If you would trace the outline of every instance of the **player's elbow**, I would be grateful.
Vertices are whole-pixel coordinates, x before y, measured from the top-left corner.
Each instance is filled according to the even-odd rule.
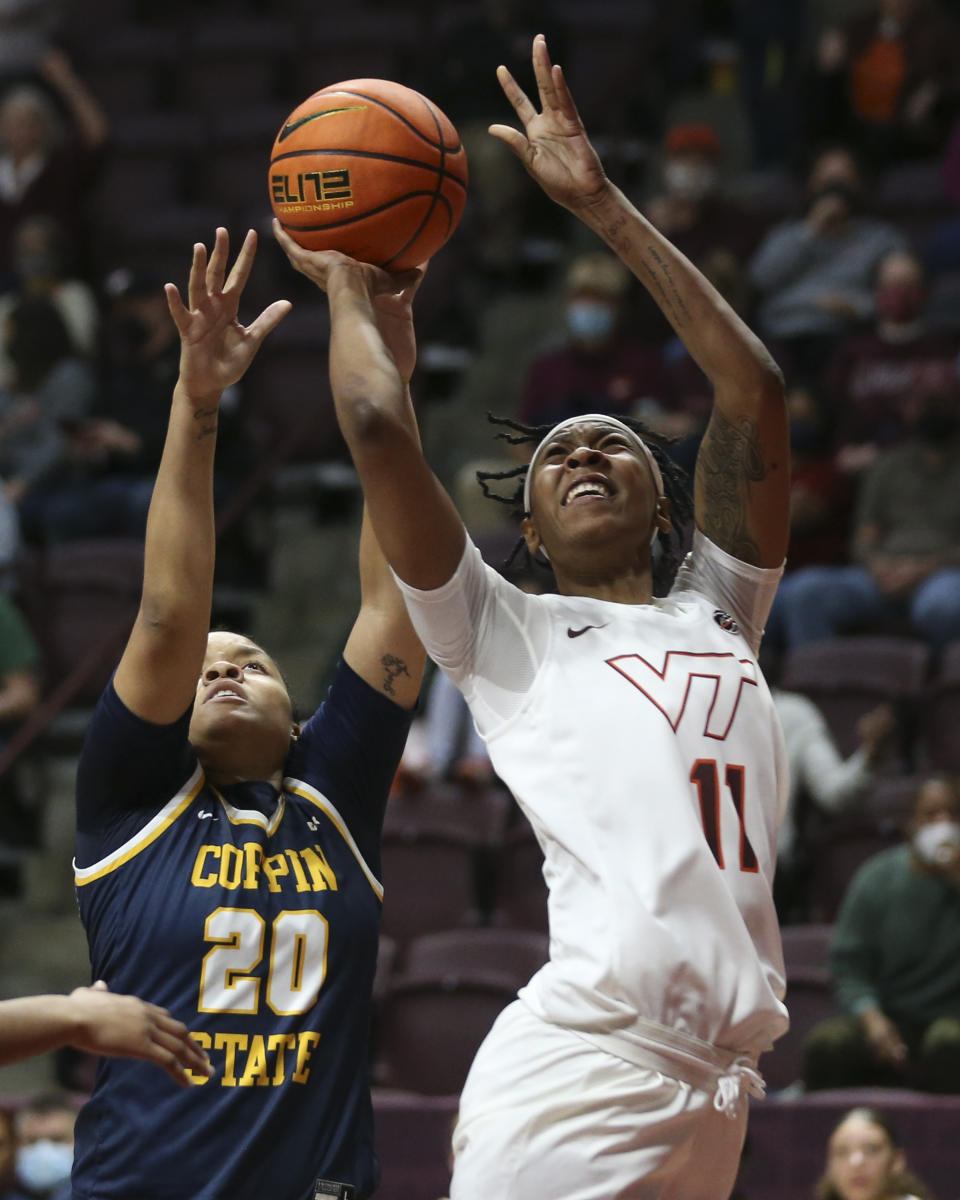
[[[365,447],[372,448],[390,444],[397,437],[402,425],[398,412],[399,398],[394,401],[392,390],[364,377],[349,381],[336,395],[337,408],[344,437],[353,448]]]

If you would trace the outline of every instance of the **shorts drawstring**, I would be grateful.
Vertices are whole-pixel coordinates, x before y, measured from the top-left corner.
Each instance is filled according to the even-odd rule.
[[[715,1109],[732,1120],[738,1117],[742,1091],[761,1100],[765,1095],[765,1082],[748,1058],[740,1057],[733,1062],[725,1073],[719,1076],[713,1102]]]

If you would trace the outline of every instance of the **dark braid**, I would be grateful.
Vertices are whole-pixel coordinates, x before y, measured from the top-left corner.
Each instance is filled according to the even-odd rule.
[[[619,420],[640,436],[650,449],[662,474],[665,495],[671,502],[672,533],[658,532],[653,559],[653,588],[656,595],[664,595],[669,591],[688,544],[693,518],[693,506],[688,476],[663,448],[674,441],[656,434],[635,418],[618,415]],[[477,471],[476,476],[484,496],[511,507],[513,517],[518,520],[524,518],[523,495],[528,463],[499,472]],[[488,413],[487,420],[514,432],[499,432],[495,436],[511,445],[528,444],[535,448],[556,426],[557,422],[533,427]],[[524,539],[520,537],[504,567],[510,567],[521,552],[526,552],[528,560],[537,563],[529,554]],[[514,489],[506,493],[490,488],[489,483],[516,481]]]

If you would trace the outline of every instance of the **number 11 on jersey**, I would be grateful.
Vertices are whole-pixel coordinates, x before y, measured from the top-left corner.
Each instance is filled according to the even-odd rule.
[[[720,810],[721,796],[718,763],[713,759],[698,759],[691,770],[690,779],[696,785],[705,838],[718,865],[722,870],[725,866],[720,833]],[[728,764],[725,769],[725,783],[730,792],[739,822],[739,868],[742,872],[758,872],[758,861],[745,829],[744,813],[745,769],[742,765]]]

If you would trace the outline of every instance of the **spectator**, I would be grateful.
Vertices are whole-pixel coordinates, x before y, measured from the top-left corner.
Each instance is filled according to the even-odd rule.
[[[844,23],[826,28],[819,40],[808,99],[813,139],[838,135],[846,139],[874,164],[883,165],[908,157],[935,157],[941,152],[960,99],[956,68],[960,50],[960,33],[955,20],[934,0],[875,0],[868,11],[857,13]]]
[[[66,431],[88,413],[95,385],[90,367],[75,354],[62,318],[51,300],[40,296],[23,299],[8,317],[6,332],[6,349],[14,370],[11,388],[0,392],[0,473],[8,499],[19,505],[25,534],[29,532],[25,500],[64,460],[67,448]]]
[[[703,270],[710,267],[712,257],[719,253],[728,256],[742,264],[756,247],[763,227],[757,217],[725,195],[721,186],[721,145],[715,129],[710,124],[682,123],[670,128],[665,138],[662,171],[662,190],[647,201],[646,212],[658,229]]]
[[[168,313],[161,282],[148,273],[120,269],[109,276],[105,285],[109,302],[104,329],[104,351],[100,385],[89,412],[70,424],[68,461],[23,512],[26,536],[31,540],[49,543],[87,537],[115,536],[142,537],[168,421],[170,398],[178,372],[179,340]],[[237,388],[226,391],[221,410],[216,498],[221,499],[247,462],[245,446],[239,427]]]
[[[921,785],[915,798],[908,840],[869,859],[854,876],[837,917],[829,957],[836,995],[844,1015],[821,1022],[809,1034],[804,1051],[804,1080],[808,1090],[853,1086],[908,1086],[936,1092],[960,1093],[960,799],[954,781],[932,776]]]
[[[76,1111],[66,1093],[50,1092],[27,1102],[16,1114],[16,1124],[18,1145],[16,1163],[17,1178],[33,1200],[71,1200],[70,1180],[73,1158]]]
[[[597,411],[615,415],[630,414],[653,406],[659,411],[672,407],[663,362],[657,351],[627,339],[620,325],[631,277],[618,259],[603,250],[578,256],[569,267],[565,280],[565,339],[563,345],[536,358],[529,371],[520,408],[520,420],[533,425],[553,423],[571,416]]]
[[[859,472],[872,465],[881,449],[901,443],[911,422],[913,408],[924,396],[957,388],[957,355],[959,347],[957,335],[928,331],[923,316],[927,293],[923,263],[917,255],[908,250],[895,250],[884,256],[878,267],[874,292],[875,318],[873,329],[842,341],[826,370],[825,382],[835,416],[835,440],[840,449],[840,463],[847,472]]]
[[[808,919],[805,892],[806,849],[803,838],[803,805],[808,800],[820,814],[836,814],[862,798],[874,780],[874,769],[894,727],[894,713],[888,705],[881,705],[865,714],[857,724],[858,747],[845,759],[841,756],[824,718],[814,702],[799,693],[772,687],[772,695],[783,730],[791,781],[787,809],[779,834],[775,897],[781,921],[800,921]]]
[[[864,182],[858,162],[849,148],[834,146],[821,150],[815,157],[806,181],[806,208],[802,217],[786,220],[769,231],[751,260],[748,271],[759,298],[758,321],[787,374],[801,382],[819,375],[840,338],[873,316],[873,281],[878,264],[887,252],[905,247],[905,238],[890,224],[865,214]]]
[[[787,577],[781,585],[773,620],[782,627],[786,644],[793,646],[841,634],[880,627],[911,630],[938,648],[960,636],[960,403],[953,394],[928,396],[914,417],[912,435],[904,445],[882,454],[861,485],[855,522],[855,565],[806,567]]]
[[[73,251],[83,245],[84,220],[83,199],[93,179],[108,136],[107,119],[95,99],[74,71],[68,58],[59,50],[50,50],[43,58],[40,69],[42,80],[65,109],[70,121],[65,129],[49,92],[31,83],[12,86],[0,101],[0,277],[12,271],[12,233],[25,216],[43,214],[56,218],[66,233]]]
[[[857,1107],[848,1111],[833,1128],[828,1141],[826,1169],[816,1189],[816,1200],[924,1200],[929,1194],[925,1187],[906,1167],[906,1158],[898,1135],[889,1119],[877,1110],[866,1107]]]
[[[92,289],[82,280],[71,277],[69,272],[63,231],[55,219],[45,216],[34,216],[23,219],[13,233],[12,286],[0,295],[0,328],[21,298],[38,296],[50,298],[63,320],[74,348],[86,358],[92,358],[97,348],[99,310]],[[0,385],[9,386],[14,370],[6,354],[0,350]]]

